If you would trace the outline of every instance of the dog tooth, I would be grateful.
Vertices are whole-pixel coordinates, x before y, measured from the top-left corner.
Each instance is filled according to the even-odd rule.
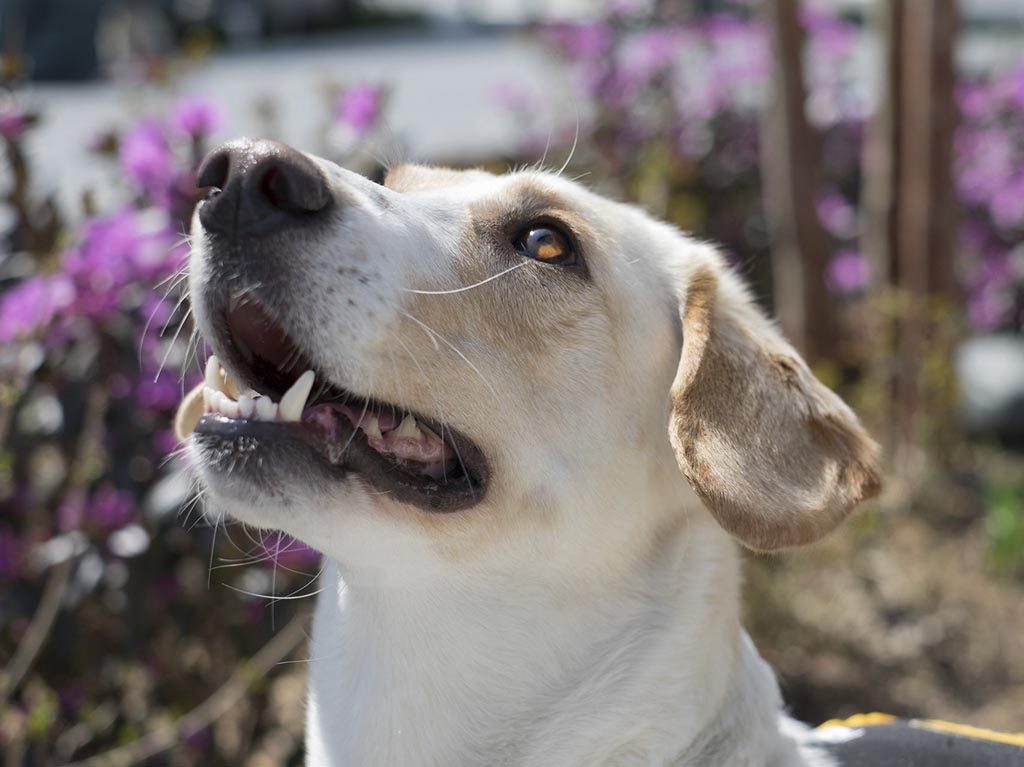
[[[235,401],[225,395],[222,395],[221,406],[221,412],[230,418],[237,419],[240,417],[240,410],[238,402]]]
[[[222,390],[233,400],[237,400],[240,395],[239,387],[237,383],[228,373],[225,368],[221,368],[221,373],[223,380]]]
[[[440,437],[437,434],[427,427],[421,424],[418,424],[418,428],[424,437],[438,441],[442,441]]]
[[[312,388],[315,376],[313,370],[307,370],[295,381],[281,399],[278,410],[281,421],[291,421],[296,422],[300,420],[302,412]]]
[[[215,391],[223,391],[220,375],[221,367],[218,359],[215,355],[211,355],[206,363],[205,372],[205,386]]]
[[[204,413],[209,413],[212,409],[212,395],[213,391],[208,386],[204,385],[203,392],[203,401]]]
[[[380,439],[383,435],[380,429],[378,416],[374,414],[370,414],[360,423],[361,427],[368,437],[372,437]]]
[[[241,417],[248,419],[252,417],[255,411],[255,401],[253,397],[244,394],[239,396],[238,401],[239,410]]]
[[[414,439],[420,437],[420,432],[415,419],[413,415],[407,414],[403,419],[399,426],[394,432],[394,436],[398,438],[410,438]]]
[[[213,399],[214,409],[224,415],[228,415],[228,408],[231,401],[229,397],[223,392],[218,391],[213,393]]]
[[[259,397],[255,402],[255,412],[258,420],[271,421],[275,421],[278,411],[278,405],[272,401],[269,397]]]

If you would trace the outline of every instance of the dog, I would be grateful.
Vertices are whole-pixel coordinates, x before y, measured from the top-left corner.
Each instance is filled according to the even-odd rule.
[[[628,205],[604,198],[558,175],[533,169],[504,175],[409,165],[392,167],[382,185],[271,140],[243,139],[219,147],[202,164],[197,182],[212,190],[193,218],[189,289],[198,329],[213,351],[204,380],[183,402],[176,426],[200,479],[210,512],[293,535],[324,553],[325,566],[312,634],[306,746],[308,767],[555,766],[791,767],[840,763],[815,732],[787,717],[775,678],[740,625],[741,545],[762,552],[813,543],[835,529],[859,502],[880,492],[879,450],[848,406],[815,378],[716,250]]]

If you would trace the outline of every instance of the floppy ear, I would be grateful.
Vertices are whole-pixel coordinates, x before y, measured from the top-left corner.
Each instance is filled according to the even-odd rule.
[[[879,492],[878,449],[846,404],[813,376],[806,364],[754,305],[737,279],[717,266],[701,265],[689,280],[681,308],[683,343],[680,362],[671,393],[670,437],[683,474],[724,529],[752,549],[769,550],[814,542],[832,530],[861,501]]]
[[[186,394],[177,411],[174,422],[174,429],[176,437],[183,443],[194,430],[196,425],[202,416],[204,407],[203,398],[204,383],[200,383]]]

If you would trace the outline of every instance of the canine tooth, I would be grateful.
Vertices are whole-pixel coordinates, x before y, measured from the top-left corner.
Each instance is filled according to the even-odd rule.
[[[228,373],[225,369],[221,368],[221,374],[223,378],[223,385],[222,390],[232,399],[237,400],[240,395],[240,391],[237,383]]]
[[[297,379],[283,396],[280,402],[278,412],[282,421],[299,421],[304,407],[311,390],[315,376],[313,370],[307,370]]]
[[[407,414],[403,419],[399,426],[394,432],[394,436],[398,438],[411,438],[415,439],[420,437],[420,432],[415,419],[411,414]]]
[[[382,438],[383,436],[380,429],[378,416],[376,414],[367,416],[365,420],[361,423],[361,427],[368,437]]]
[[[441,442],[441,438],[437,434],[427,427],[421,424],[418,424],[418,428],[424,437],[431,439]]]
[[[238,401],[239,411],[241,416],[247,419],[252,417],[255,411],[255,401],[253,397],[246,395],[240,395]]]
[[[272,421],[276,420],[278,409],[278,405],[272,401],[269,397],[259,397],[255,402],[255,411],[257,419],[265,421]]]
[[[215,391],[223,391],[220,375],[221,367],[218,359],[215,355],[211,355],[207,361],[205,369],[205,386]]]

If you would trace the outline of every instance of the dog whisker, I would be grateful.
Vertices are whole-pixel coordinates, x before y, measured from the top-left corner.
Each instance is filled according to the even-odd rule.
[[[496,390],[473,363],[466,357],[467,356],[442,335],[415,317],[404,310],[400,310],[401,314],[421,327],[431,338],[435,338],[443,343],[462,359],[462,360],[478,377],[496,398],[500,398]]]
[[[568,155],[564,163],[554,175],[561,176],[563,172],[567,169],[573,158],[577,147],[580,134],[580,118],[578,105],[574,99],[573,104],[575,111],[575,127],[574,138]]]
[[[498,273],[470,285],[456,289],[444,290],[427,290],[409,289],[403,288],[402,291],[422,295],[449,295],[461,293],[489,283],[511,272],[528,265],[531,262],[525,260]]]

